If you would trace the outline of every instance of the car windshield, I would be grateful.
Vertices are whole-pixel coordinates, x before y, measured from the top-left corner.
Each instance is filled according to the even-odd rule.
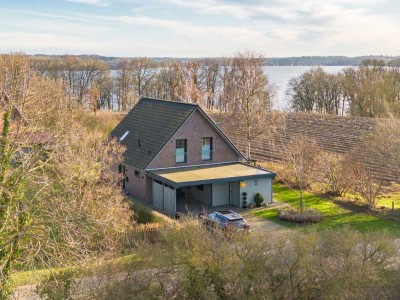
[[[230,225],[231,224],[234,226],[238,227],[242,227],[247,225],[245,221],[242,219],[236,219],[238,220],[234,220],[230,221]]]

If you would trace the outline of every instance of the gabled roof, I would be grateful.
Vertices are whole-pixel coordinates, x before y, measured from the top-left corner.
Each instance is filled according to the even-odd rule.
[[[129,132],[121,142],[127,148],[124,156],[127,163],[144,170],[185,121],[199,105],[170,101],[146,98],[141,98],[131,111],[123,119],[111,133],[111,136],[120,139],[128,130]]]
[[[209,123],[238,154],[245,159],[243,155],[218,127],[197,104],[193,104],[148,98],[141,98],[131,111],[123,119],[111,133],[111,136],[116,138],[127,148],[124,154],[125,160],[128,164],[144,170],[151,162],[195,110],[198,110]]]

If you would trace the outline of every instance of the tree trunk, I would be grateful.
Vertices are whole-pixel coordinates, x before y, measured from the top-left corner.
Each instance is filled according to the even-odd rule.
[[[300,187],[300,212],[302,213],[304,212],[304,208],[303,193],[303,189],[304,188]]]

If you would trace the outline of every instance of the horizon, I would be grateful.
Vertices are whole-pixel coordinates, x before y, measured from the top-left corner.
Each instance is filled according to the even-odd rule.
[[[224,56],[203,56],[197,57],[181,56],[177,57],[167,56],[111,56],[103,55],[95,53],[85,53],[71,54],[67,53],[61,54],[56,54],[34,53],[27,53],[19,51],[14,51],[10,52],[4,52],[0,53],[0,55],[5,55],[9,54],[18,53],[25,55],[32,56],[48,56],[52,57],[75,56],[79,57],[80,56],[96,57],[116,59],[121,59],[125,58],[130,59],[138,58],[159,59],[200,59],[219,58],[230,57],[235,54]],[[400,53],[399,55],[371,54],[365,55],[350,56],[342,55],[312,55],[290,56],[273,56],[269,57],[265,56],[265,59],[278,59],[295,58],[293,59],[302,58],[330,58],[339,57],[351,59],[362,58],[380,58],[378,57],[387,58],[400,58]]]
[[[230,56],[238,51],[249,50],[259,52],[270,58],[300,57],[307,56],[344,56],[348,57],[371,56],[398,56],[400,47],[400,19],[396,16],[400,3],[393,0],[369,0],[361,2],[354,0],[330,0],[321,4],[313,0],[289,0],[264,2],[259,0],[238,1],[234,0],[205,0],[200,3],[188,3],[182,0],[149,0],[144,3],[134,0],[35,0],[9,1],[2,1],[0,27],[0,38],[7,43],[0,45],[0,53],[22,52],[31,55],[39,54],[48,55],[97,55],[111,57],[144,57],[193,58]]]

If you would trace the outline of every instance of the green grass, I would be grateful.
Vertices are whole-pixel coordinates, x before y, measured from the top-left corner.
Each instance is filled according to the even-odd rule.
[[[134,197],[130,195],[128,197],[130,200],[132,204],[131,203],[131,208],[134,212],[135,214],[135,218],[138,224],[159,223],[161,224],[174,222],[173,221],[173,220],[166,216],[154,210],[153,209],[142,204]]]
[[[100,257],[89,262],[83,265],[75,266],[50,268],[16,272],[12,274],[11,279],[15,286],[32,285],[37,284],[47,279],[52,276],[68,271],[76,272],[76,277],[82,277],[89,276],[122,272],[125,270],[143,270],[153,268],[163,267],[176,264],[176,252],[165,253],[164,249],[151,246],[147,251],[136,252],[135,250],[130,251],[125,253],[120,256],[110,259],[103,259]]]
[[[158,220],[156,216],[151,209],[133,200],[132,203],[131,207],[135,214],[135,218],[137,222],[137,223],[142,224],[150,223],[154,223],[158,222]]]
[[[59,269],[44,269],[27,271],[23,271],[17,272],[12,274],[11,278],[13,282],[16,286],[30,285],[35,283],[40,282],[48,278],[51,274],[53,272],[58,271],[63,269],[61,268],[57,268]]]
[[[391,209],[392,207],[392,202],[394,202],[394,208],[396,209],[400,209],[400,192],[396,192],[388,195],[384,195],[384,196],[378,198],[377,206],[383,206]]]
[[[310,193],[304,191],[303,197],[306,208],[312,208],[321,212],[324,218],[323,221],[317,224],[311,224],[303,225],[282,221],[277,218],[277,209],[268,209],[260,210],[254,213],[255,215],[280,224],[289,228],[299,229],[301,230],[315,228],[319,230],[337,228],[342,227],[346,225],[363,233],[371,231],[386,231],[393,236],[400,237],[400,223],[393,221],[381,219],[377,217],[361,213],[355,213],[349,210],[342,208],[331,201]],[[275,200],[286,203],[293,207],[299,208],[299,190],[293,190],[281,184],[274,184]]]
[[[394,202],[394,208],[396,209],[400,209],[400,192],[396,192],[392,191],[391,192],[385,193],[377,197],[377,200],[376,207],[385,207],[391,209],[392,207],[392,202]],[[350,193],[346,193],[345,196],[347,198],[358,201],[363,201],[359,195],[354,194]]]

